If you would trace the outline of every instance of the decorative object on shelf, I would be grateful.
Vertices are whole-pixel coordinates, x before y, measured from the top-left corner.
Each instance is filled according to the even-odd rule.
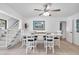
[[[3,19],[0,19],[0,28],[5,29],[7,29],[7,21]]]
[[[33,30],[45,30],[45,21],[33,21]]]

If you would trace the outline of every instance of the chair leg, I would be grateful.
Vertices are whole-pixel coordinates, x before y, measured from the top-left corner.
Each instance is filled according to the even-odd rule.
[[[54,46],[52,47],[53,49],[53,55],[54,53]]]
[[[21,47],[25,46],[24,45],[24,42],[22,40],[22,44]]]
[[[60,49],[60,41],[58,41],[58,46]]]
[[[26,55],[28,52],[28,48],[26,46]]]
[[[34,47],[32,47],[33,52],[34,54]]]
[[[48,53],[48,49],[47,48],[49,47],[46,47],[46,55]]]

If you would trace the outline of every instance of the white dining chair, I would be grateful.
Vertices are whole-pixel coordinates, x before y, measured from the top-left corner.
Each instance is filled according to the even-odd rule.
[[[57,31],[55,34],[54,39],[54,43],[56,47],[57,45],[60,49],[60,43],[61,31]]]
[[[34,48],[36,47],[35,43],[34,36],[27,36],[26,43],[26,52],[27,54],[30,49],[31,51],[29,52],[32,52],[32,50],[34,54]]]
[[[46,49],[46,53],[48,53],[48,48],[52,48],[53,50],[52,51],[54,54],[54,35],[48,35],[44,36],[44,46]]]

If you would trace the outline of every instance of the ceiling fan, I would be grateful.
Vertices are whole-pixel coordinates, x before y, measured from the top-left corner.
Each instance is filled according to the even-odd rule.
[[[51,16],[51,13],[49,12],[58,12],[62,10],[60,9],[56,9],[52,10],[50,9],[52,4],[51,3],[48,3],[44,4],[44,9],[33,9],[36,11],[44,11],[38,15],[41,16],[42,15],[47,16]]]

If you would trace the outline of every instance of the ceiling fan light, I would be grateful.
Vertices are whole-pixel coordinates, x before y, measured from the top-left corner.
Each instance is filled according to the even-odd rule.
[[[49,12],[46,12],[42,14],[45,16],[49,16]]]
[[[50,8],[49,4],[48,7],[45,9],[49,10]]]

